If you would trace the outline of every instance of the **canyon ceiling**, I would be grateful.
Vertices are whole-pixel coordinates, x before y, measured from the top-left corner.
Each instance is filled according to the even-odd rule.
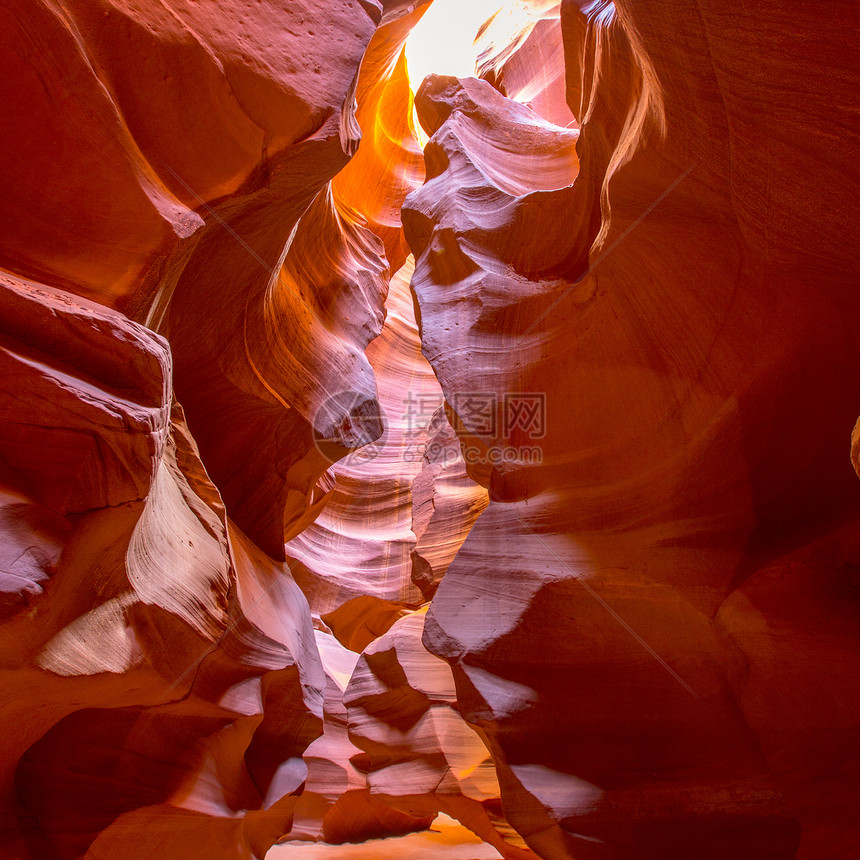
[[[430,0],[3,0],[0,10],[0,850],[2,860],[225,860],[288,856],[301,841],[332,845],[424,832],[442,812],[508,860],[849,860],[860,856],[860,485],[860,430],[860,314],[857,215],[858,6],[851,0],[513,0],[477,34],[475,76],[410,78],[404,46]]]

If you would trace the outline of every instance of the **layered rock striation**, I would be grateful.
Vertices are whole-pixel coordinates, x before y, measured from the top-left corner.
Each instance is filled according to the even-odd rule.
[[[439,378],[462,444],[485,452],[470,474],[489,489],[491,500],[444,579],[428,613],[423,641],[453,665],[461,711],[489,737],[508,818],[541,857],[848,857],[859,840],[849,812],[858,783],[854,761],[821,753],[856,745],[856,703],[844,684],[858,672],[852,571],[856,562],[857,487],[845,456],[856,403],[856,310],[850,285],[857,271],[843,206],[835,203],[822,215],[802,204],[795,176],[849,175],[847,151],[838,143],[821,171],[814,155],[848,118],[841,109],[820,116],[819,93],[842,79],[849,50],[845,41],[829,64],[846,9],[835,3],[832,19],[790,16],[775,4],[762,11],[768,28],[711,4],[691,3],[660,12],[646,3],[561,4],[569,103],[579,121],[577,176],[565,154],[571,132],[545,129],[535,116],[502,99],[489,83],[430,77],[416,98],[426,132],[427,184],[407,200],[403,221],[416,260],[415,289],[425,351]],[[492,427],[468,395],[477,391],[497,411]],[[543,425],[524,421],[529,397],[546,411]],[[786,63],[785,49],[803,39],[813,41]],[[800,128],[814,114],[816,126],[802,146]],[[754,77],[747,62],[754,52],[762,64]]]
[[[852,189],[856,181],[854,10],[841,0],[800,8],[769,0],[753,9],[716,0],[509,2],[476,35],[476,77],[429,76],[413,96],[403,44],[430,4],[424,0],[218,0],[10,0],[1,11],[0,278],[0,729],[0,857],[28,860],[197,857],[262,858],[276,841],[356,842],[428,829],[439,812],[458,820],[507,860],[589,858],[851,858],[858,852],[858,514],[858,315]]]

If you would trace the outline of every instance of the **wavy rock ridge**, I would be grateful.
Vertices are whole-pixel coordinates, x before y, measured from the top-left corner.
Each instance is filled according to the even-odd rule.
[[[722,1],[511,0],[476,35],[476,78],[428,77],[413,96],[403,46],[430,0],[162,0],[10,0],[0,12],[0,220],[0,666],[5,694],[0,709],[0,856],[16,860],[255,857],[288,855],[302,841],[340,845],[425,830],[443,812],[507,860],[587,858],[851,858],[858,853],[858,632],[858,468],[858,272],[850,191],[858,160],[849,99],[858,88],[853,5],[837,0],[802,8],[768,0],[751,9]]]
[[[856,366],[856,307],[848,286],[858,266],[849,244],[830,254],[831,237],[846,229],[841,206],[833,206],[827,226],[776,188],[791,175],[822,175],[811,156],[845,117],[839,110],[817,118],[808,147],[794,147],[790,130],[771,117],[816,113],[816,88],[842,71],[821,69],[837,30],[812,18],[791,19],[773,3],[763,13],[776,38],[717,4],[687,3],[661,14],[645,3],[562,3],[568,101],[579,119],[578,176],[565,154],[569,132],[543,130],[534,117],[504,101],[487,82],[429,77],[416,98],[427,134],[427,184],[407,200],[403,219],[416,260],[415,289],[425,351],[439,378],[462,443],[490,452],[501,447],[517,455],[535,434],[543,457],[480,462],[469,474],[489,488],[491,501],[449,569],[429,610],[423,638],[428,649],[452,662],[462,714],[488,735],[509,820],[541,857],[850,857],[860,839],[847,811],[858,786],[855,764],[821,753],[857,744],[856,703],[842,683],[857,674],[856,597],[848,585],[856,557],[857,486],[844,458],[857,397],[854,372],[835,380],[825,368]],[[464,395],[477,390],[502,408],[506,397],[539,396],[546,409],[545,428],[506,424],[501,413],[494,433]],[[782,50],[802,33],[816,42],[786,69]],[[778,87],[776,68],[802,84],[802,95]],[[743,58],[760,55],[763,75],[752,82]],[[850,168],[833,152],[827,160],[836,172]],[[696,96],[721,92],[720,107]]]

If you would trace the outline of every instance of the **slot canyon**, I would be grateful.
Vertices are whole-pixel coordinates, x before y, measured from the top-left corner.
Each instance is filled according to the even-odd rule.
[[[0,860],[856,860],[860,855],[860,265],[858,258],[860,8],[851,0],[5,0],[0,1],[0,664]]]

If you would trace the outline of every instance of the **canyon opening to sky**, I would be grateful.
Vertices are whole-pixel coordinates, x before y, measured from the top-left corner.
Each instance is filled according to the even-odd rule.
[[[860,266],[857,255],[857,10],[855,2],[576,0],[6,0],[0,15],[0,398],[0,860],[384,860],[851,860],[860,855],[860,422]]]

